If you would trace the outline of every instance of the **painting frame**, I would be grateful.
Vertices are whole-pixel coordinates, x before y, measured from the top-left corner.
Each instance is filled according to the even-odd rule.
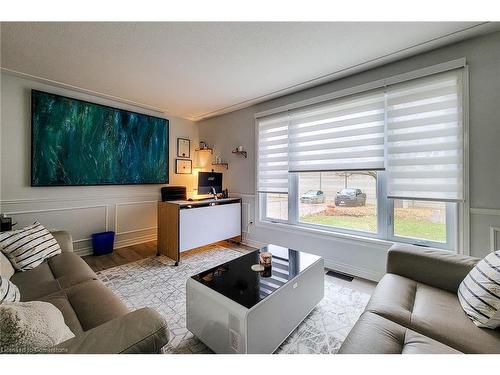
[[[190,139],[181,137],[177,137],[177,157],[184,158],[190,158],[190,154],[191,144]]]
[[[127,185],[160,185],[169,183],[169,145],[170,133],[169,135],[170,122],[167,118],[155,116],[126,109],[80,99],[41,90],[31,89],[31,114],[30,118],[31,126],[31,146],[30,187],[48,187],[71,186],[86,186]],[[75,183],[61,182],[55,182],[47,183],[46,181],[41,182],[36,179],[35,164],[34,157],[35,143],[40,142],[34,138],[35,128],[35,95],[46,95],[86,105],[94,106],[120,113],[149,118],[163,123],[164,129],[164,141],[165,145],[164,152],[160,153],[165,166],[165,173],[160,177],[154,181],[116,181]]]
[[[192,160],[188,159],[175,159],[175,173],[178,174],[192,174]]]

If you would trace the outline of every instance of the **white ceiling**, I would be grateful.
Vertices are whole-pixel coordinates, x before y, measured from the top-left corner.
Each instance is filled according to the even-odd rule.
[[[144,104],[161,110],[171,115],[195,120],[236,109],[278,95],[333,79],[337,73],[353,67],[369,67],[489,31],[497,25],[473,22],[435,23],[372,23],[366,22],[344,23],[335,22],[327,23],[175,23],[164,22],[160,23],[1,23],[1,68],[23,73]]]

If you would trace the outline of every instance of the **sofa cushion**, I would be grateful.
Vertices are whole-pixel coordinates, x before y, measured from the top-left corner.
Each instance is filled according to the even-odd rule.
[[[40,299],[42,297],[72,286],[84,281],[96,279],[96,275],[84,261],[76,254],[70,252],[57,255],[49,259],[34,269],[24,272],[17,272],[12,276],[11,280],[19,289],[21,293],[21,301],[28,301]]]
[[[65,290],[66,296],[77,316],[83,330],[86,331],[115,318],[126,314],[129,312],[127,308],[117,296],[99,280],[93,280],[80,283]]]
[[[67,252],[52,257],[34,269],[24,272],[16,272],[11,279],[13,283],[19,287],[21,294],[21,301],[27,301],[38,300],[52,303],[62,312],[66,323],[75,334],[88,330],[112,319],[127,313],[128,309],[111,290],[98,280],[95,274],[85,262],[77,255],[71,252]]]
[[[500,353],[500,330],[480,329],[470,320],[461,307],[456,294],[426,285],[398,275],[386,274],[379,283],[367,306],[366,311],[374,313],[430,338],[431,338],[464,353]]]
[[[62,314],[56,307],[49,303],[38,301],[17,302],[4,303],[0,305],[0,346],[4,352],[19,353],[45,352],[53,346],[63,342],[75,336],[64,322]]]
[[[460,352],[433,339],[411,330],[371,312],[365,311],[357,322],[342,345],[339,353],[342,354],[460,354]]]
[[[47,262],[40,264],[36,269],[24,272],[17,272],[12,276],[11,280],[20,290],[22,294],[21,302],[35,300],[41,297],[55,292],[61,289],[52,272]]]
[[[83,259],[74,253],[69,252],[67,253],[63,253],[48,260],[47,262],[55,278],[58,280],[60,287],[64,289],[88,280],[97,279],[96,275]]]
[[[495,329],[500,327],[500,250],[489,254],[476,265],[469,273],[460,285],[458,292],[458,297],[462,307],[471,320],[479,327]]]
[[[7,279],[10,279],[15,272],[15,271],[12,265],[5,255],[0,251],[0,276],[1,276]]]
[[[14,284],[7,278],[2,276],[0,276],[0,304],[4,303],[5,302],[16,302],[20,301],[20,293],[18,287]]]
[[[35,223],[22,229],[1,233],[0,236],[0,250],[5,254],[12,264],[14,268],[21,271],[25,271],[33,269],[40,265],[44,260],[61,253],[61,249],[59,244],[52,234],[44,227],[39,223]]]
[[[64,291],[60,291],[53,294],[40,298],[40,302],[41,301],[50,303],[56,307],[60,310],[63,316],[65,323],[75,335],[79,335],[84,331],[80,323],[79,319],[68,298]]]

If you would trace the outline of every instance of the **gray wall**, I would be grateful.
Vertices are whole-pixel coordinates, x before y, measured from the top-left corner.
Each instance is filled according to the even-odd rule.
[[[490,249],[490,227],[500,227],[500,86],[500,33],[497,32],[412,57],[323,85],[262,103],[254,106],[200,122],[199,135],[201,139],[214,146],[217,152],[230,162],[229,169],[225,174],[225,183],[231,192],[242,194],[246,205],[244,221],[254,220],[255,206],[255,139],[254,114],[283,105],[391,76],[459,58],[466,57],[470,75],[470,133],[470,157],[471,255],[484,256]],[[376,278],[383,274],[385,265],[385,252],[389,246],[388,242],[375,244],[332,237],[306,234],[301,232],[282,229],[277,230],[249,225],[245,225],[247,241],[251,243],[272,242],[314,252],[323,255],[330,265],[341,270],[348,271],[371,278]],[[232,147],[242,144],[249,153],[249,159],[241,159],[230,153]]]
[[[143,113],[149,112],[143,109],[61,88],[7,74],[1,73],[1,99],[0,188],[0,202],[2,211],[13,217],[20,227],[38,220],[51,229],[68,229],[73,235],[75,248],[82,254],[88,253],[90,249],[90,233],[114,229],[117,233],[116,243],[118,247],[156,239],[156,220],[157,204],[160,194],[160,185],[117,186],[62,187],[38,187],[34,188],[30,186],[30,95],[31,89],[37,89]],[[192,156],[198,140],[198,126],[191,121],[167,116],[170,121],[170,184],[187,185],[188,191],[192,191],[194,179],[191,175],[175,175],[174,170],[174,161],[176,153],[176,137],[191,138]]]

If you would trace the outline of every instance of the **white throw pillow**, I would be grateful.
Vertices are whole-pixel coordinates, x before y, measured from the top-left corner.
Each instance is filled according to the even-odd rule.
[[[16,302],[20,300],[20,293],[18,287],[15,285],[8,279],[2,276],[0,276],[0,304],[1,304],[5,302]]]
[[[57,241],[51,233],[39,223],[34,223],[33,225],[14,231],[4,232],[0,234],[0,250],[6,255],[16,270],[24,271],[32,269],[39,265],[46,259],[61,253],[61,249]]]
[[[476,265],[469,273],[459,286],[458,293],[459,300],[465,312],[475,324],[479,327],[495,329],[500,326],[500,250],[489,254]]]
[[[17,353],[46,352],[50,348],[75,336],[65,323],[62,313],[52,304],[46,302],[36,301],[29,302],[18,302],[4,303],[0,305],[0,352],[7,353]]]
[[[5,278],[10,279],[15,272],[15,271],[12,265],[2,252],[0,252],[0,276],[4,277]]]

